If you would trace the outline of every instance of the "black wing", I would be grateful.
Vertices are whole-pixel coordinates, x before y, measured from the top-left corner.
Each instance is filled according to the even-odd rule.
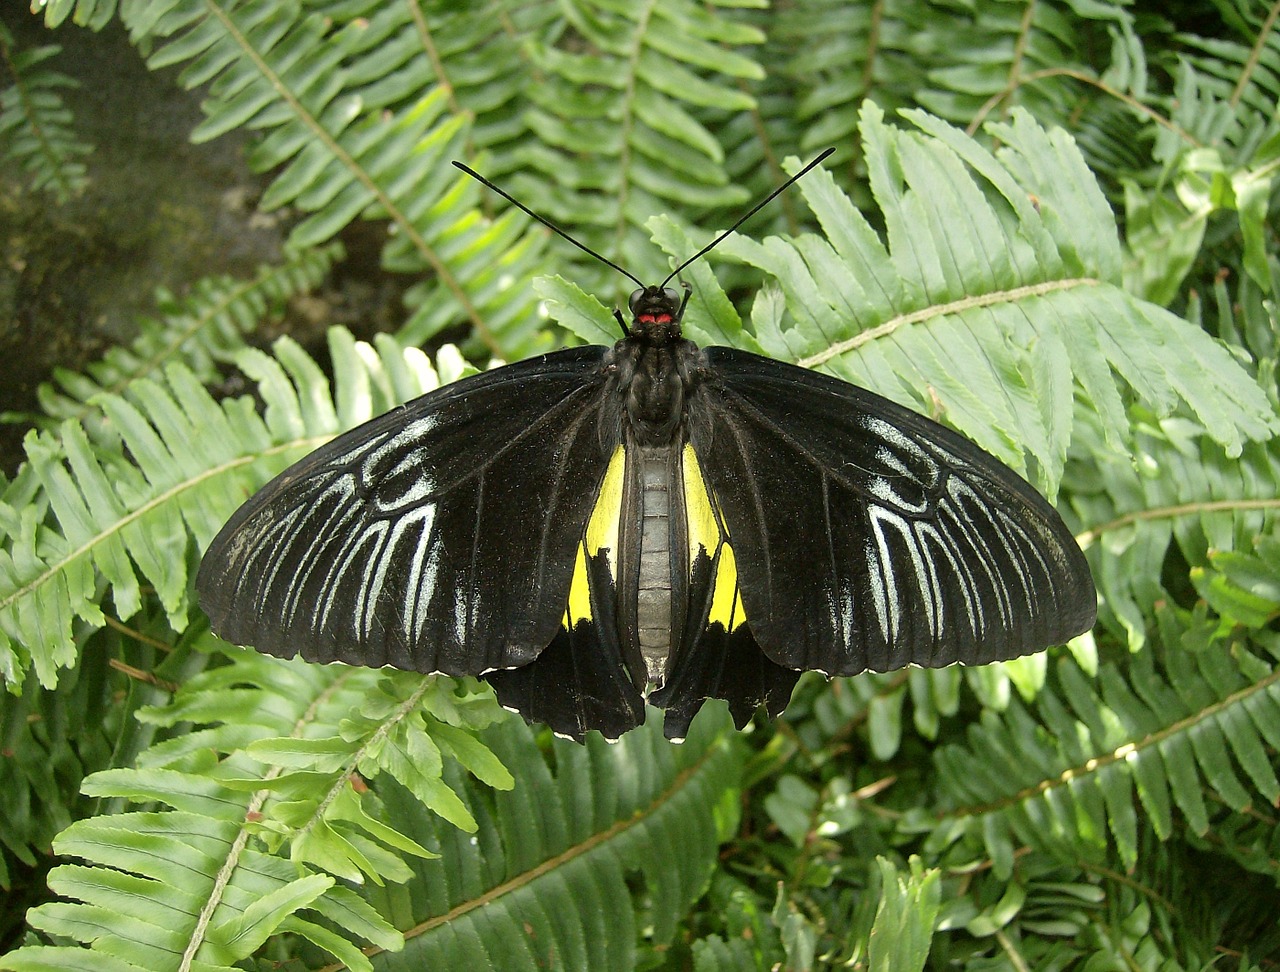
[[[691,405],[692,444],[732,541],[747,623],[767,657],[784,666],[840,676],[916,665],[979,664],[1020,656],[1066,640],[1088,629],[1096,618],[1096,596],[1085,557],[1055,510],[1010,469],[963,437],[893,402],[831,377],[733,349],[708,348],[708,372]]]
[[[225,639],[276,655],[453,674],[474,674],[528,664],[553,641],[562,622],[578,544],[612,451],[599,426],[606,380],[600,370],[604,347],[586,347],[550,354],[457,382],[421,397],[335,439],[280,474],[238,510],[207,549],[197,577],[197,592],[215,631]]]

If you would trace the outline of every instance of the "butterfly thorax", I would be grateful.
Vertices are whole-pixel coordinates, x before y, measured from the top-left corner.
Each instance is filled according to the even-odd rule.
[[[625,337],[615,345],[606,362],[615,372],[618,381],[617,392],[623,405],[627,427],[623,437],[644,447],[681,446],[687,438],[686,419],[688,398],[693,391],[701,353],[696,345],[683,337],[680,322],[682,305],[675,289],[648,286],[632,294],[628,305],[633,319]]]

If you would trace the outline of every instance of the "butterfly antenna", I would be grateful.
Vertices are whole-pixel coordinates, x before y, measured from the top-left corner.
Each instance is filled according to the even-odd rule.
[[[632,274],[618,265],[574,238],[567,232],[525,205],[488,179],[460,161],[453,160],[452,164],[507,200],[525,213],[544,225],[572,244],[630,279],[643,289],[646,285]]]
[[[696,253],[678,266],[659,286],[663,287],[682,270],[714,248],[757,212],[836,150],[832,147],[825,150],[736,221],[733,225]]]

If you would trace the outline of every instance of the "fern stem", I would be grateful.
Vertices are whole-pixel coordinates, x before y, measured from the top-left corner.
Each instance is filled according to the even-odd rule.
[[[1026,84],[1058,76],[1069,77],[1094,87],[1146,116],[1156,123],[1173,132],[1181,139],[1193,147],[1204,147],[1196,137],[1134,97],[1083,71],[1067,68],[1048,68],[1025,75],[1019,83]],[[1012,90],[1002,89],[991,96],[978,112],[966,128],[966,132],[971,135],[978,131],[985,119],[1000,102],[1012,94]]]
[[[1078,866],[1084,871],[1095,874],[1115,883],[1131,888],[1160,906],[1163,911],[1173,914],[1179,913],[1175,903],[1162,895],[1154,889],[1138,881],[1131,876],[1103,866],[1093,864],[1087,861],[1079,861]]]
[[[967,296],[956,301],[931,306],[892,318],[882,324],[834,344],[825,350],[797,361],[801,367],[813,368],[841,355],[857,349],[867,343],[889,335],[903,327],[948,315],[1009,302],[1016,302],[1032,296],[1040,296],[1081,286],[1096,286],[1103,282],[1094,278],[1072,278],[1050,281],[973,296]]]
[[[166,654],[172,652],[172,646],[162,640],[146,635],[142,632],[123,623],[110,615],[104,614],[104,619],[107,625],[115,630],[140,643],[148,645]]]
[[[152,673],[128,664],[118,659],[113,658],[108,660],[108,666],[134,680],[146,683],[161,689],[167,693],[172,694],[178,691],[181,686],[177,683],[171,682],[161,679]]]
[[[631,137],[634,127],[634,103],[636,98],[639,63],[645,33],[657,0],[648,0],[640,13],[627,61],[627,76],[623,96],[622,136],[618,164],[621,180],[616,197],[617,214],[615,233],[614,258],[620,257],[628,223],[626,215],[627,204],[631,182],[629,177],[631,161]]]
[[[140,360],[136,366],[109,385],[102,386],[97,393],[120,394],[133,381],[157,371],[163,363],[170,359],[192,338],[218,319],[239,301],[260,288],[266,288],[270,293],[270,284],[276,280],[286,280],[299,269],[295,261],[265,268],[252,279],[243,281],[234,289],[190,319],[187,326],[172,331],[169,341],[148,358]],[[95,408],[86,401],[76,409],[67,413],[67,417],[81,419]]]
[[[405,5],[408,9],[423,49],[432,66],[437,82],[445,91],[448,101],[450,111],[456,115],[463,112],[456,98],[455,86],[448,80],[446,69],[420,4],[414,0],[407,0]]]
[[[1016,972],[1031,972],[1020,952],[1004,930],[1001,928],[996,930],[995,937]]]
[[[322,820],[326,810],[350,783],[351,779],[371,748],[381,743],[389,731],[403,720],[417,705],[427,690],[436,680],[432,677],[424,676],[416,689],[378,728],[352,755],[323,799],[319,801],[313,814],[296,832],[292,839],[296,840],[306,835],[314,824]]]
[[[270,788],[265,787],[254,793],[246,808],[245,821],[238,832],[217,875],[212,889],[200,913],[177,972],[189,972],[206,935],[213,917],[222,901],[226,889],[239,863],[251,832],[247,824],[259,814],[263,805],[271,793]],[[320,710],[322,705],[352,675],[345,672],[324,688],[295,724],[292,738],[298,738]],[[264,782],[281,775],[285,767],[276,764],[263,775]]]
[[[1280,0],[1276,1],[1272,6],[1265,21],[1259,30],[1249,56],[1228,101],[1232,108],[1236,108],[1257,69],[1263,54],[1267,48],[1278,17],[1280,17]]]
[[[1076,540],[1083,549],[1087,549],[1105,533],[1130,526],[1138,522],[1162,519],[1171,519],[1187,515],[1212,512],[1280,509],[1280,498],[1225,500],[1181,504],[1131,512],[1101,525],[1077,534]]]
[[[13,51],[11,36],[6,29],[0,36],[0,55],[13,81],[13,89],[22,108],[22,115],[26,119],[29,130],[33,133],[40,147],[39,155],[50,161],[49,167],[57,184],[60,188],[57,194],[60,198],[66,198],[74,193],[74,188],[67,179],[64,171],[58,163],[59,155],[38,118],[38,111],[34,106],[30,90],[23,75],[18,71],[12,59]]]
[[[1009,68],[1009,79],[1004,89],[1011,94],[1021,86],[1022,70],[1026,56],[1026,50],[1028,41],[1034,21],[1034,15],[1037,4],[1036,0],[1029,0],[1025,6],[1014,45],[1014,49]]]

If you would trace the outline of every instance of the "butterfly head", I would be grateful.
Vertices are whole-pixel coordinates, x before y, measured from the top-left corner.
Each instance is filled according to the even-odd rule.
[[[661,286],[649,286],[634,291],[629,298],[629,308],[634,322],[630,333],[643,336],[661,343],[680,338],[680,321],[684,307],[680,294],[674,288]]]

